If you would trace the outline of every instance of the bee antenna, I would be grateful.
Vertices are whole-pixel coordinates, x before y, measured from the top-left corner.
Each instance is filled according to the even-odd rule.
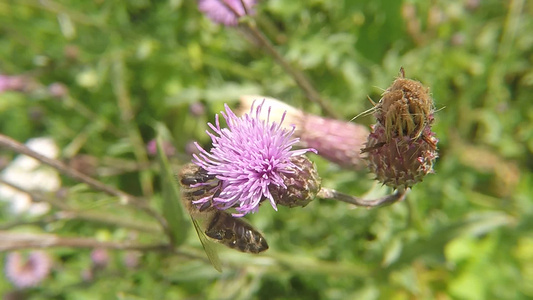
[[[405,78],[405,71],[403,67],[404,66],[401,66],[399,72],[399,77],[401,78]]]
[[[376,108],[376,104],[369,98],[372,103],[374,106],[371,108],[357,115],[350,120],[351,121],[352,121],[362,116],[366,116],[371,114],[371,113],[375,112]]]

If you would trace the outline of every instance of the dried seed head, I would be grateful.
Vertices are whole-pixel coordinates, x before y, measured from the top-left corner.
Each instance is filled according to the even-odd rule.
[[[306,156],[295,156],[291,158],[291,162],[294,164],[293,173],[286,173],[282,175],[283,181],[287,188],[284,188],[280,186],[271,186],[270,191],[277,204],[291,207],[300,206],[304,207],[312,201],[316,196],[321,186],[320,184],[321,180],[316,169],[316,166]]]
[[[375,174],[377,180],[385,184],[394,188],[405,187],[411,187],[418,182],[422,181],[423,177],[429,173],[433,173],[433,164],[438,155],[436,148],[438,140],[431,131],[428,125],[426,128],[425,138],[413,139],[405,136],[401,137],[397,136],[387,141],[385,133],[385,128],[378,123],[372,127],[372,132],[369,136],[366,149],[367,155],[368,166],[371,172]]]

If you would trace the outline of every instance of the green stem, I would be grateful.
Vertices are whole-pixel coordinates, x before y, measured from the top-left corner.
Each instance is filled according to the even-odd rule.
[[[314,88],[313,85],[304,73],[290,65],[280,53],[275,49],[273,45],[263,33],[258,28],[252,21],[242,23],[248,31],[255,38],[267,53],[271,55],[274,59],[294,80],[304,93],[309,100],[319,105],[326,115],[334,118],[338,118],[337,114],[332,109],[329,105]]]
[[[117,98],[118,104],[121,114],[121,119],[127,129],[128,136],[133,148],[133,152],[139,164],[144,165],[150,164],[149,162],[145,146],[138,128],[134,122],[134,112],[131,103],[131,98],[126,87],[125,72],[124,63],[120,54],[113,62],[114,79],[113,84],[115,94]],[[140,182],[144,197],[149,197],[153,194],[152,173],[147,170],[139,171],[140,175]]]

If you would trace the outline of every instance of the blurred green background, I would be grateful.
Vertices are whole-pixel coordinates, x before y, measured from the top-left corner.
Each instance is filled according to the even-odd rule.
[[[266,237],[271,248],[265,254],[254,256],[219,247],[224,273],[217,273],[205,259],[192,227],[179,255],[144,250],[137,267],[128,269],[122,262],[126,252],[109,250],[110,263],[90,278],[81,275],[91,267],[90,249],[54,248],[46,251],[55,259],[52,274],[37,287],[20,293],[32,299],[489,299],[528,299],[533,297],[533,105],[533,3],[524,0],[346,1],[296,1],[264,0],[256,8],[258,25],[291,64],[305,73],[336,112],[346,120],[371,107],[367,95],[376,101],[404,66],[406,75],[429,86],[438,111],[434,128],[439,140],[440,155],[433,174],[414,187],[407,200],[389,207],[367,210],[332,201],[317,200],[304,208],[280,208],[277,213],[267,206],[248,218]],[[241,29],[216,25],[199,12],[195,1],[170,0],[166,1],[74,1],[0,0],[0,75],[23,75],[28,85],[21,91],[0,92],[0,132],[22,142],[40,136],[52,137],[61,150],[59,158],[91,176],[128,193],[154,199],[153,207],[161,197],[159,169],[155,157],[147,154],[146,146],[156,135],[156,129],[165,124],[176,150],[171,163],[180,165],[189,161],[190,143],[195,140],[208,146],[207,125],[226,103],[235,108],[241,94],[261,94],[275,97],[311,113],[320,114],[319,107],[308,102],[290,76]],[[0,228],[14,232],[52,233],[68,237],[84,237],[107,241],[165,242],[165,235],[83,218],[50,220],[58,208],[41,217],[11,214],[7,202],[0,202]],[[62,176],[64,196],[52,195],[77,210],[157,227],[155,220],[120,204],[118,200]],[[317,164],[325,186],[355,195],[376,196],[389,192],[365,172],[345,171],[315,155],[311,157]],[[0,277],[0,294],[6,295],[15,289],[2,273]],[[4,166],[17,154],[0,148]],[[366,116],[355,121],[369,126],[374,120]]]

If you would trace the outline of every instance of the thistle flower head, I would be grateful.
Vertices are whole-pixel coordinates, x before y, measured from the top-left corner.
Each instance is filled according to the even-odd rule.
[[[256,2],[255,0],[199,0],[198,4],[199,10],[206,14],[206,16],[216,23],[223,24],[227,26],[235,26],[238,24],[239,18],[245,15],[253,15],[254,13],[253,7],[255,6]]]
[[[404,187],[408,188],[421,181],[429,173],[433,172],[433,164],[438,156],[437,147],[438,140],[430,129],[434,121],[434,110],[433,101],[429,95],[428,90],[419,82],[404,78],[403,69],[400,69],[400,76],[385,92],[382,98],[375,108],[375,116],[378,122],[372,127],[372,132],[368,137],[366,147],[361,151],[367,153],[367,159],[370,170],[375,173],[378,180],[394,188]]]
[[[11,252],[6,257],[5,272],[8,279],[18,288],[26,288],[36,286],[49,275],[52,264],[50,257],[44,251],[32,251],[26,259],[20,252]]]
[[[278,123],[270,121],[269,113],[265,121],[259,118],[263,108],[263,103],[256,108],[252,106],[250,113],[238,118],[227,105],[221,114],[227,123],[227,128],[221,128],[218,114],[214,125],[208,124],[213,132],[207,132],[212,140],[212,149],[208,152],[197,144],[200,153],[194,156],[193,162],[200,167],[207,171],[208,175],[213,175],[219,180],[218,191],[213,195],[194,202],[198,205],[203,205],[211,200],[213,206],[219,209],[224,210],[234,207],[237,212],[234,216],[242,216],[248,213],[257,211],[261,201],[268,199],[273,208],[277,210],[276,201],[271,192],[271,188],[278,187],[287,190],[287,186],[284,180],[284,175],[293,173],[301,169],[290,158],[302,155],[309,151],[317,152],[313,149],[291,150],[292,146],[297,143],[299,139],[291,137],[295,129],[289,130],[282,127],[284,115]]]

